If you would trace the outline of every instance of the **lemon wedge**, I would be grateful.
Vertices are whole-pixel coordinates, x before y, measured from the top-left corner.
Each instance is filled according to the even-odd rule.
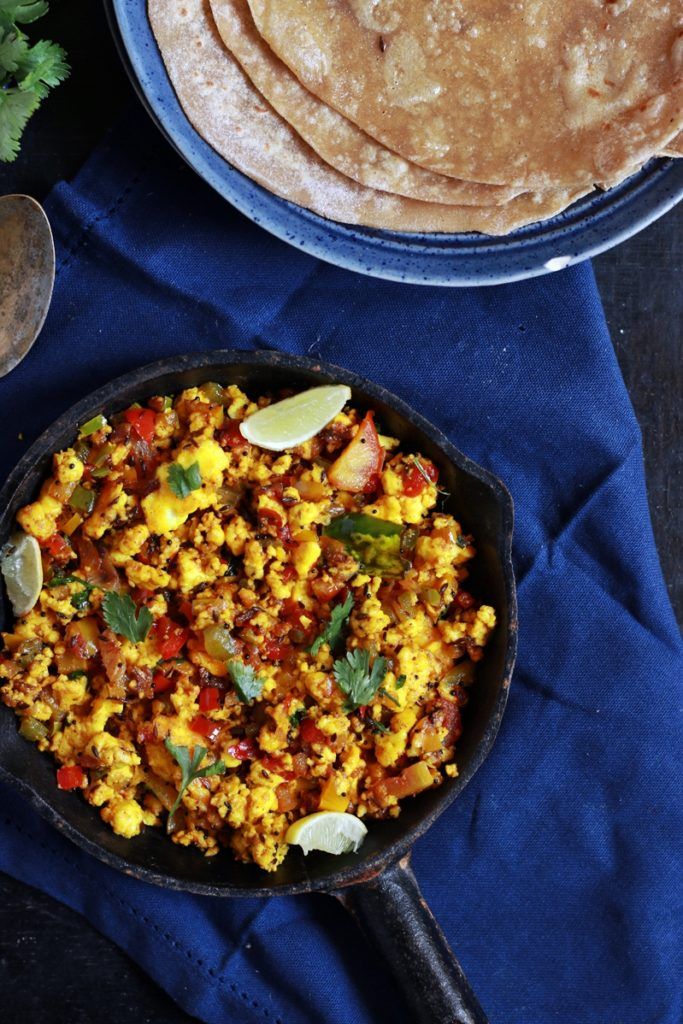
[[[35,537],[22,533],[15,533],[0,552],[0,566],[9,598],[16,616],[23,616],[32,609],[38,600],[43,584],[43,573],[40,549]]]
[[[309,815],[292,824],[286,833],[285,840],[289,845],[300,845],[305,855],[314,850],[335,854],[341,854],[355,852],[359,849],[367,833],[367,828],[359,818],[352,814],[329,811],[321,811]]]
[[[351,398],[351,389],[344,385],[328,385],[312,388],[263,408],[245,419],[240,426],[241,433],[249,442],[270,451],[281,451],[298,445],[312,438],[334,418]]]

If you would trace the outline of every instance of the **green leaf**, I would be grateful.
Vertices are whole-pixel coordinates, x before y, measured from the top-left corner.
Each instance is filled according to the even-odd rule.
[[[367,650],[357,649],[346,653],[346,658],[338,659],[334,662],[333,670],[335,678],[340,688],[347,698],[344,710],[351,711],[368,704],[376,694],[383,680],[387,670],[387,662],[385,658],[380,656],[375,658],[371,668],[369,662],[370,656]]]
[[[44,0],[0,0],[0,14],[9,21],[23,24],[27,24],[36,20],[45,14],[48,9],[48,3]]]
[[[186,468],[177,463],[171,464],[168,471],[168,484],[173,493],[180,499],[184,499],[195,490],[200,488],[202,480],[198,462],[194,462],[190,467]]]
[[[15,29],[3,30],[0,26],[0,81],[3,73],[7,76],[12,75],[17,71],[29,48],[28,41],[22,33]]]
[[[71,596],[70,602],[72,606],[78,610],[82,610],[90,603],[90,596],[95,586],[74,575],[55,575],[46,583],[49,588],[75,583],[79,584],[82,589]]]
[[[227,663],[227,667],[238,697],[244,704],[260,696],[264,685],[264,680],[258,676],[252,666],[234,659]]]
[[[153,620],[151,612],[144,606],[137,608],[129,594],[120,595],[112,591],[108,591],[103,599],[102,606],[105,622],[113,631],[125,637],[134,643],[139,643],[145,640],[151,627]]]
[[[389,728],[378,720],[371,718],[366,718],[365,722],[370,725],[373,732],[381,734],[386,734],[390,732]]]
[[[69,71],[64,52],[57,44],[43,39],[30,48],[20,61],[16,74],[18,80],[19,88],[23,91],[35,89],[40,85],[50,88],[55,87],[68,76]]]
[[[406,684],[407,678],[405,674],[402,674],[397,677],[395,684],[395,689],[399,690]]]
[[[327,643],[332,649],[339,638],[344,625],[350,614],[354,604],[354,598],[352,593],[349,593],[343,604],[335,606],[332,610],[330,619],[324,629],[309,648],[309,652],[315,656],[319,651],[323,644]]]
[[[4,89],[0,87],[0,161],[7,162],[13,161],[18,154],[21,135],[31,115],[39,105],[40,99],[31,93],[21,93],[15,88]]]
[[[289,716],[290,727],[295,730],[300,725],[301,721],[306,715],[306,709],[307,708],[303,707],[298,709]]]
[[[82,610],[89,605],[90,595],[90,591],[83,588],[82,590],[73,595],[70,600],[71,605],[77,610]]]
[[[377,692],[392,702],[396,705],[400,707],[400,702],[382,686],[380,686]]]
[[[195,746],[191,755],[188,748],[182,745],[176,745],[167,737],[165,741],[165,745],[170,754],[174,757],[181,770],[181,785],[176,799],[169,813],[167,824],[167,829],[172,828],[174,815],[188,786],[198,778],[209,777],[225,773],[227,767],[221,759],[200,769],[201,763],[208,752],[206,748],[199,745]]]
[[[25,34],[17,27],[17,23],[29,23],[47,12],[47,4],[41,0],[0,0],[0,161],[10,162],[16,158],[21,136],[29,118],[47,95],[50,89],[66,78],[69,72],[64,51],[56,44],[46,40],[30,44]]]

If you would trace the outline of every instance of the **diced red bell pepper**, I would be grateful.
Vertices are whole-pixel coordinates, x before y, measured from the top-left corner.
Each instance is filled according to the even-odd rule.
[[[328,469],[327,475],[330,482],[334,487],[354,493],[369,493],[377,489],[384,460],[384,454],[374,422],[374,414],[371,410],[365,416],[352,440]]]
[[[299,602],[290,598],[283,600],[282,611],[283,620],[293,629],[301,631],[304,635],[303,643],[311,643],[318,631],[317,620],[313,613],[304,608]],[[301,620],[303,616],[310,619],[310,623],[304,624]]]
[[[162,616],[154,622],[151,631],[162,659],[169,659],[177,656],[186,643],[190,635],[189,629],[182,627],[167,616]]]
[[[59,533],[55,533],[46,541],[42,543],[45,549],[55,560],[67,560],[73,552],[71,547],[67,540]]]
[[[261,758],[261,765],[268,771],[276,773],[286,780],[290,781],[296,777],[296,773],[291,770],[287,770],[283,768],[283,758],[276,756],[266,755]]]
[[[132,408],[124,411],[124,417],[127,422],[131,424],[133,431],[140,439],[150,444],[154,437],[156,422],[156,414],[153,410],[144,408]]]
[[[172,678],[164,673],[158,672],[153,677],[153,687],[155,695],[171,690],[174,684]]]
[[[250,447],[250,443],[242,434],[240,428],[240,421],[236,420],[230,420],[226,425],[219,430],[217,437],[219,444],[224,448],[234,449]]]
[[[210,686],[201,689],[199,696],[199,707],[202,712],[207,712],[217,710],[219,706],[220,690],[216,687]]]
[[[315,724],[311,718],[304,718],[300,724],[300,735],[303,742],[308,744],[324,742],[326,738],[324,734]]]
[[[265,639],[262,651],[265,658],[272,662],[279,662],[285,659],[292,651],[292,646],[283,638],[276,638],[268,636]]]
[[[210,742],[214,742],[220,733],[222,724],[213,722],[205,717],[201,715],[192,719],[189,723],[189,727],[195,732],[203,736]]]
[[[69,765],[61,766],[57,771],[57,784],[59,789],[66,790],[81,788],[86,784],[86,777],[84,772],[80,766]]]
[[[186,618],[188,622],[191,622],[193,618],[193,611],[191,602],[189,600],[185,600],[180,603],[179,607],[179,611],[182,616]]]
[[[254,759],[258,756],[259,750],[256,740],[251,738],[245,738],[227,747],[227,753],[236,759],[241,761]]]

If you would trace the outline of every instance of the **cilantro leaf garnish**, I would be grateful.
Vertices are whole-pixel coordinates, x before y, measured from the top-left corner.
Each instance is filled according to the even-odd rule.
[[[198,461],[186,468],[177,463],[171,464],[168,470],[168,483],[169,487],[176,496],[181,499],[185,498],[194,491],[200,488],[202,482],[200,470]]]
[[[354,604],[354,598],[352,593],[350,592],[342,605],[337,605],[332,609],[330,618],[327,624],[321,633],[314,641],[309,650],[310,654],[317,655],[323,643],[326,643],[332,648],[338,640],[341,634],[342,629],[350,614]]]
[[[400,706],[400,702],[382,686],[380,686],[377,692],[398,706]]]
[[[395,684],[395,689],[399,690],[406,684],[407,678],[405,674],[402,674],[397,677]]]
[[[389,728],[381,722],[375,719],[371,718],[366,718],[365,722],[370,725],[373,732],[381,734],[386,734],[390,732]]]
[[[31,45],[26,35],[18,26],[35,20],[47,12],[47,3],[42,0],[0,0],[0,161],[13,161],[17,155],[21,136],[28,120],[51,89],[68,76],[69,71],[63,50],[54,43],[43,40]]]
[[[50,588],[75,583],[79,584],[83,588],[71,596],[70,600],[71,606],[78,610],[84,609],[90,603],[90,596],[95,586],[80,578],[74,575],[54,575],[46,585]]]
[[[306,708],[302,707],[293,712],[289,717],[290,727],[293,729],[297,728],[306,714]]]
[[[264,685],[264,680],[258,676],[252,666],[235,659],[227,662],[227,667],[238,697],[244,704],[260,696]]]
[[[46,0],[2,0],[0,7],[0,11],[3,16],[16,22],[24,24],[29,23],[44,15],[48,9],[48,5]]]
[[[334,662],[333,670],[335,678],[342,692],[346,695],[345,710],[352,711],[369,703],[375,695],[385,676],[387,669],[387,662],[385,658],[380,656],[375,658],[371,668],[369,662],[370,656],[367,650],[357,649],[346,653],[346,658],[338,659]]]
[[[153,619],[152,615],[148,608],[144,606],[137,608],[129,594],[120,595],[111,590],[105,594],[102,604],[103,615],[107,626],[115,632],[125,637],[133,643],[139,643],[145,640],[152,625]]]
[[[167,824],[167,830],[172,829],[174,815],[188,786],[195,780],[202,777],[209,777],[224,773],[228,768],[221,759],[200,769],[200,765],[207,753],[207,749],[198,745],[193,748],[192,755],[186,746],[173,744],[169,737],[165,741],[166,748],[176,761],[181,770],[181,785],[176,799],[169,813]]]

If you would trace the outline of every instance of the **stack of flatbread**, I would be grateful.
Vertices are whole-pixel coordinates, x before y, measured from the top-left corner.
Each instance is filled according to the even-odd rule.
[[[193,126],[226,160],[272,192],[338,222],[400,231],[504,233],[556,214],[593,189],[613,187],[656,155],[683,156],[683,57],[683,0],[148,0],[151,24],[176,94]]]

